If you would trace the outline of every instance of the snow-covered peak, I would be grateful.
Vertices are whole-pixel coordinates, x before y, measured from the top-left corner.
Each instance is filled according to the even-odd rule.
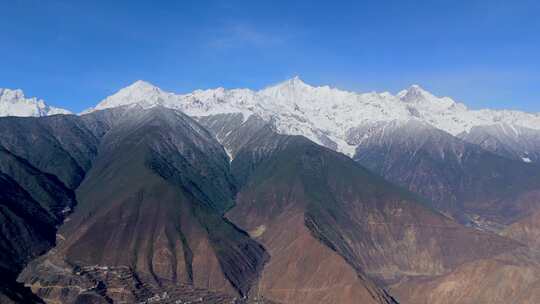
[[[284,90],[295,91],[300,90],[313,89],[314,87],[305,83],[299,76],[295,76],[292,78],[277,84],[268,88],[272,88]]]
[[[281,100],[303,100],[310,97],[308,96],[313,93],[316,88],[307,84],[301,80],[297,75],[293,78],[285,81],[272,86],[266,88],[260,91],[260,94],[264,95]]]
[[[435,110],[446,109],[451,107],[457,104],[454,100],[448,97],[438,97],[429,92],[418,85],[414,84],[409,87],[408,89],[400,91],[396,96],[403,102],[410,103],[422,106],[429,106]]]
[[[158,87],[146,81],[142,80],[137,80],[131,84],[126,87],[119,90],[119,92],[140,92],[147,91],[160,90]]]
[[[14,90],[0,88],[0,116],[22,116],[20,117],[32,116],[37,117],[58,114],[70,114],[70,112],[64,109],[49,106],[42,100],[34,97],[30,98],[26,98],[22,90],[18,89]]]
[[[416,84],[412,84],[408,89],[400,91],[397,95],[403,102],[409,102],[416,103],[428,101],[436,99],[436,97],[432,94],[427,91],[420,86]]]
[[[162,92],[162,90],[158,87],[148,82],[141,80],[137,80],[132,84],[120,91],[126,92],[130,92],[132,94],[149,94]]]
[[[106,98],[95,107],[94,110],[98,110],[115,107],[123,106],[136,103],[144,107],[149,107],[164,103],[164,99],[173,94],[164,92],[159,88],[147,82],[139,80],[120,90],[116,93]]]

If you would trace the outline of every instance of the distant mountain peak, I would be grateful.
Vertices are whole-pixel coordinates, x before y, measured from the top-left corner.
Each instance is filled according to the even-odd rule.
[[[409,90],[415,90],[419,91],[428,92],[422,87],[420,86],[422,85],[416,84],[412,84],[409,88]]]
[[[0,88],[0,116],[19,116],[23,117],[28,116],[44,116],[58,114],[70,114],[69,110],[53,107],[48,105],[42,100],[34,97],[30,98],[26,98],[23,91],[19,89],[13,89]]]
[[[397,95],[402,101],[410,103],[416,103],[423,102],[435,99],[436,98],[438,98],[420,86],[421,85],[414,84],[409,87],[409,88],[398,93]]]
[[[297,86],[300,85],[308,85],[299,77],[301,76],[295,75],[294,77],[286,81],[289,85]]]
[[[162,104],[164,95],[170,94],[163,91],[159,88],[148,82],[142,80],[138,80],[126,87],[121,89],[114,94],[101,101],[94,109],[98,110],[132,104],[139,104],[144,107],[150,107],[158,104]]]
[[[271,89],[288,90],[290,91],[295,90],[310,88],[314,88],[314,87],[306,83],[298,76],[294,76],[294,77],[284,81],[272,86],[266,88],[265,90]]]
[[[298,76],[292,78],[285,81],[258,91],[257,94],[278,100],[282,103],[301,102],[305,102],[319,100],[324,97],[321,94],[323,90],[328,91],[332,89],[326,86],[325,87],[313,86],[306,83]],[[326,95],[328,95],[327,91]]]
[[[146,90],[160,90],[158,87],[146,81],[142,80],[138,80],[136,81],[124,89],[130,89],[135,90],[133,89]]]
[[[430,112],[453,111],[463,111],[467,110],[465,105],[458,103],[452,99],[448,97],[440,97],[436,96],[423,88],[420,85],[414,84],[407,89],[400,92],[396,95],[401,102],[409,104],[414,107],[423,108]]]
[[[146,81],[142,80],[138,80],[128,86],[121,89],[115,94],[117,94],[121,93],[134,95],[149,94],[154,93],[158,93],[162,90],[160,88]]]

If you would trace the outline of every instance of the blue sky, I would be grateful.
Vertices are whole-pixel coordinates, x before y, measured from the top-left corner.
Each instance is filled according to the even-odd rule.
[[[540,1],[436,1],[232,1],[64,1],[0,0],[0,87],[22,88],[28,96],[39,96],[50,104],[78,111],[94,105],[104,97],[141,78],[170,91],[187,92],[198,88],[227,87],[245,87],[257,89],[298,75],[308,83],[316,85],[328,84],[340,88],[358,91],[397,91],[416,82],[437,95],[447,95],[464,102],[472,108],[490,107],[540,111]]]

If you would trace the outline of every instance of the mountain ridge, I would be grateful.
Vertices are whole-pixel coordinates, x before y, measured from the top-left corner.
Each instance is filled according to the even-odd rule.
[[[481,109],[477,110],[468,109],[466,105],[456,101],[449,97],[438,97],[416,84],[394,94],[387,92],[373,92],[363,93],[343,90],[327,86],[313,86],[305,83],[300,77],[296,76],[289,80],[257,90],[245,89],[227,89],[220,87],[213,89],[197,90],[184,94],[178,94],[165,91],[147,81],[139,80],[104,99],[95,106],[80,113],[84,114],[99,110],[136,104],[146,108],[158,105],[179,110],[189,115],[198,117],[218,114],[241,113],[245,122],[253,113],[274,124],[278,133],[292,135],[303,135],[318,143],[353,157],[356,146],[347,141],[347,132],[353,128],[377,122],[418,120],[429,124],[454,136],[468,139],[477,144],[478,136],[467,136],[474,128],[497,126],[503,125],[514,130],[525,128],[540,132],[540,113],[530,113],[522,111]],[[21,114],[15,110],[5,109],[2,113],[2,104],[0,101],[0,115],[39,116],[68,113],[68,111],[51,107],[49,111],[37,111]],[[519,140],[518,151],[513,151],[513,156],[521,154],[520,160],[527,162],[529,158],[527,148],[538,144],[534,134],[534,144],[526,143],[532,140]],[[12,92],[24,96],[22,91],[4,89],[3,92]],[[32,101],[46,107],[43,101],[33,98]]]
[[[148,82],[138,81],[103,100],[94,108],[88,110],[83,113],[107,108],[133,104],[139,104],[145,107],[151,107],[159,104],[168,107],[180,110],[191,116],[199,117],[218,114],[241,113],[245,121],[249,116],[255,114],[267,121],[272,121],[279,133],[293,135],[304,135],[315,142],[351,156],[355,154],[355,146],[347,141],[346,134],[351,128],[376,122],[396,120],[402,121],[413,120],[420,120],[455,136],[468,133],[475,127],[505,124],[511,128],[525,127],[540,132],[540,114],[506,110],[470,110],[464,104],[447,97],[438,97],[415,84],[395,95],[387,92],[356,93],[325,86],[312,86],[303,82],[298,76],[294,78],[260,90],[220,88],[194,91],[186,94],[177,94],[164,91]]]

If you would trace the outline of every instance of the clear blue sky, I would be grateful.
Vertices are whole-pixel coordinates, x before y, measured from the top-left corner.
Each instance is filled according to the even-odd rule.
[[[416,82],[437,95],[449,95],[475,108],[489,107],[540,111],[540,1],[433,1],[233,1],[150,1],[0,0],[0,87],[22,88],[27,95],[44,98],[48,103],[78,111],[93,105],[106,96],[138,79],[144,79],[170,91],[188,92],[194,89],[222,86],[227,88],[244,87],[257,89],[299,74],[310,85],[328,84],[340,88],[359,91],[397,91]]]

